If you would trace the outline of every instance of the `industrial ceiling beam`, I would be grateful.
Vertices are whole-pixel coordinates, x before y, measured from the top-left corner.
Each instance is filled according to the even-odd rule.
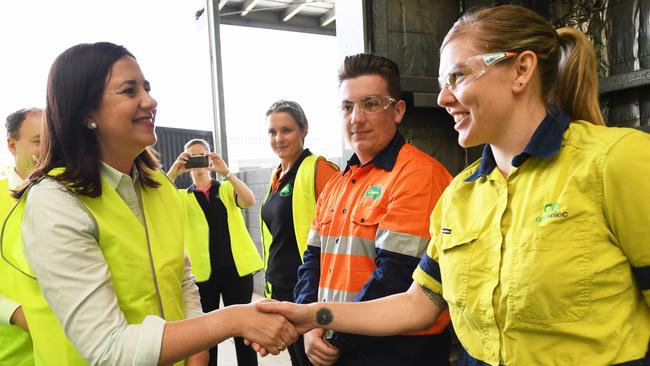
[[[307,3],[314,1],[312,0],[299,0],[294,2],[295,3],[291,5],[286,8],[282,15],[282,21],[285,22],[289,21],[292,18],[300,12],[303,8],[307,6]]]
[[[336,19],[336,15],[335,8],[332,8],[332,9],[322,16],[321,17],[319,22],[321,27],[324,27],[328,25]]]
[[[241,16],[243,17],[247,15],[250,11],[252,11],[259,1],[260,0],[246,0],[242,6],[242,11]]]

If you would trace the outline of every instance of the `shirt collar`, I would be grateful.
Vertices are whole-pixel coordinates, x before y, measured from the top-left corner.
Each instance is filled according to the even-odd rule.
[[[388,145],[381,151],[369,162],[362,166],[373,164],[382,169],[388,171],[392,171],[393,168],[400,150],[405,143],[403,136],[397,131]],[[360,165],[360,161],[356,153],[348,160],[346,168],[343,174],[347,173],[351,166]]]
[[[522,153],[521,153],[512,158],[512,164],[515,168],[521,166],[529,157],[533,156],[542,159],[548,158],[555,155],[559,152],[563,138],[563,134],[569,124],[569,116],[559,109],[551,106],[546,116],[537,128]],[[472,175],[464,181],[471,182],[475,181],[480,177],[485,177],[492,172],[497,165],[490,144],[485,144],[479,167]]]
[[[220,187],[220,183],[219,181],[215,179],[211,179],[211,185],[208,189],[208,191],[215,189]],[[205,191],[203,191],[197,188],[197,187],[193,182],[187,189],[188,192],[194,192],[196,191],[205,193]]]
[[[272,185],[280,184],[284,181],[291,176],[295,176],[303,160],[308,156],[313,155],[307,147],[303,151],[295,161],[287,173],[280,177],[282,167],[280,163],[273,172],[272,181]]]
[[[123,173],[114,168],[102,161],[100,161],[100,174],[112,188],[116,189],[122,180],[127,179],[133,186],[138,181],[139,175],[137,169],[132,169],[132,173],[133,177],[129,175]]]

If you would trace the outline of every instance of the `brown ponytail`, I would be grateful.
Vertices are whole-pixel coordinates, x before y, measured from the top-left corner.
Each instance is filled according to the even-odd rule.
[[[596,59],[592,44],[581,31],[568,27],[557,29],[561,47],[561,55],[559,65],[558,76],[556,82],[556,104],[563,110],[570,115],[573,120],[585,120],[598,125],[605,125],[604,119],[599,106],[598,79]]]
[[[441,49],[452,40],[459,37],[469,36],[475,46],[484,52],[497,52],[506,51],[521,52],[529,50],[541,55],[538,59],[538,71],[541,81],[541,93],[547,106],[552,105],[560,107],[574,120],[581,119],[600,125],[605,124],[599,108],[598,95],[598,78],[594,51],[588,39],[578,30],[571,28],[562,28],[556,32],[546,19],[533,11],[517,5],[504,5],[467,12],[453,26],[444,39]]]

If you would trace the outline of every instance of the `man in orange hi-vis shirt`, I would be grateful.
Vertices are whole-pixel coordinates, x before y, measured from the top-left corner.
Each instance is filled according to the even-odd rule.
[[[346,57],[339,74],[341,103],[340,110],[344,133],[355,153],[343,171],[334,175],[319,197],[304,259],[304,264],[299,268],[298,281],[295,291],[297,303],[341,301],[352,302],[371,300],[406,291],[412,282],[411,276],[429,241],[429,217],[440,195],[451,180],[451,176],[439,162],[406,142],[397,128],[405,113],[406,103],[400,99],[401,91],[398,66],[392,61],[376,55],[360,54]],[[328,332],[316,328],[305,335],[305,351],[313,365],[423,365],[447,365],[449,356],[448,314],[443,314],[431,328],[420,332],[388,337],[374,337]]]

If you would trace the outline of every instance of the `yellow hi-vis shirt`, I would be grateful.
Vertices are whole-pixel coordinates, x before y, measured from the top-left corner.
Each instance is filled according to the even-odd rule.
[[[471,357],[492,365],[610,365],[644,358],[650,339],[650,157],[650,135],[631,129],[601,127],[582,121],[574,121],[565,129],[569,119],[561,111],[555,116],[546,116],[525,150],[525,155],[506,178],[496,169],[490,148],[486,146],[483,158],[469,167],[454,179],[439,201],[431,217],[431,239],[427,252],[413,276],[416,282],[443,296],[448,303],[453,325],[463,347]]]

